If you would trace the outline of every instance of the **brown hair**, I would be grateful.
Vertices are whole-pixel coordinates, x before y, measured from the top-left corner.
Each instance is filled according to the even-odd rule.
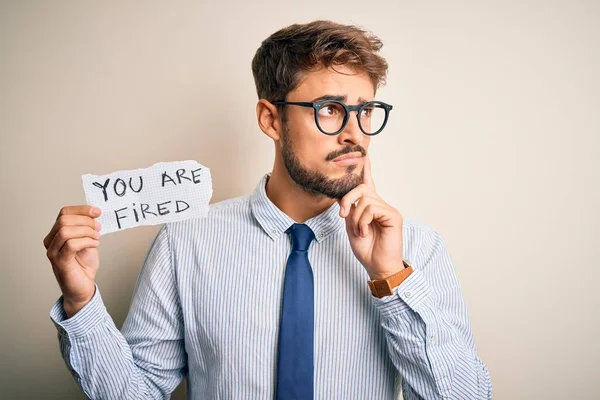
[[[381,40],[370,32],[353,25],[344,25],[330,21],[319,20],[304,24],[294,24],[277,31],[262,42],[252,61],[252,70],[259,99],[266,99],[270,101],[283,100],[288,93],[295,89],[304,73],[312,70],[331,67],[334,71],[337,64],[350,67],[356,72],[366,72],[372,80],[375,91],[386,82],[388,64],[384,58],[377,54],[383,44]]]

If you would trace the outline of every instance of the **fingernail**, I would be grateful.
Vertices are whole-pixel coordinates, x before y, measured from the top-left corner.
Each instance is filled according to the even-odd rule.
[[[341,209],[341,214],[340,214],[343,218],[345,214],[345,209],[343,206]]]
[[[102,230],[101,229],[101,224],[97,221],[95,221],[95,229],[98,231]]]
[[[98,215],[99,210],[95,207],[92,207],[91,210],[91,214],[94,215]]]

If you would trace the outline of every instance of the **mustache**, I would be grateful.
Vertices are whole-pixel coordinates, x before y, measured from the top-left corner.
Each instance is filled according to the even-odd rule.
[[[337,152],[329,154],[326,158],[326,161],[330,161],[342,155],[343,155],[354,152],[360,152],[363,157],[366,155],[366,151],[362,146],[358,145],[354,147],[347,147]]]

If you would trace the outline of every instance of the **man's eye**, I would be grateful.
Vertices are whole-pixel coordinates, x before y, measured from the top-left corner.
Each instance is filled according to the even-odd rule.
[[[322,116],[332,116],[339,115],[340,113],[340,106],[336,104],[326,104],[319,109],[318,113]]]

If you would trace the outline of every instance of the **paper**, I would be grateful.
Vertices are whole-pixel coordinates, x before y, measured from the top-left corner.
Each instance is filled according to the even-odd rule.
[[[101,208],[102,214],[97,219],[101,225],[100,235],[143,225],[152,225],[194,218],[202,218],[207,216],[212,195],[212,182],[209,168],[205,167],[193,160],[161,162],[144,169],[118,171],[105,175],[84,174],[82,178],[87,204]]]

